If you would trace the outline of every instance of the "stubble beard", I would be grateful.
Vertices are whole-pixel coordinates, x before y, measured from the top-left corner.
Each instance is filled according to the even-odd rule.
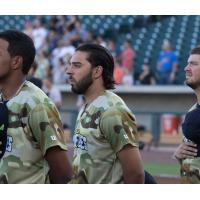
[[[187,86],[188,86],[194,90],[197,90],[195,89],[200,88],[200,80],[195,82],[191,82],[186,80],[185,82]]]

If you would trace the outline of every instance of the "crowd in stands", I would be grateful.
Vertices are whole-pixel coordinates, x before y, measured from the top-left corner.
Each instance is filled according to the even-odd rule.
[[[37,52],[35,63],[37,66],[34,76],[47,82],[50,80],[54,85],[65,84],[67,81],[66,69],[69,59],[74,52],[76,47],[80,44],[86,42],[90,42],[97,43],[109,49],[115,59],[115,66],[114,77],[117,84],[125,85],[129,86],[137,84],[138,85],[153,85],[158,84],[167,85],[176,83],[177,61],[177,57],[173,51],[169,40],[165,40],[163,44],[163,50],[158,58],[156,70],[152,70],[152,67],[148,61],[142,64],[139,74],[135,72],[134,61],[137,55],[131,42],[127,39],[123,40],[121,46],[117,49],[116,41],[109,39],[105,39],[102,34],[95,35],[83,26],[77,16],[51,16],[47,23],[44,16],[35,16],[35,18],[26,22],[23,31],[33,38]]]

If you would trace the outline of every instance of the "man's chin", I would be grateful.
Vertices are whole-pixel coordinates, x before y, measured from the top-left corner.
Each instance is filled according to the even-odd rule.
[[[196,89],[197,87],[197,85],[191,82],[187,81],[186,82],[185,81],[186,85],[193,89]]]
[[[71,88],[72,92],[79,95],[83,93],[72,86]]]

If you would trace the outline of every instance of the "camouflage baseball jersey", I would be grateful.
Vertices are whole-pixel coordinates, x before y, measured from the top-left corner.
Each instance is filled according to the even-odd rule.
[[[200,183],[200,157],[194,157],[196,158],[191,158],[183,159],[181,162],[181,171],[180,169],[181,177],[181,183],[187,183],[185,184],[194,183]],[[191,143],[193,142],[184,137],[184,142],[191,142]],[[190,111],[196,108],[196,104],[189,110]]]
[[[116,155],[126,144],[130,144],[138,148],[138,135],[137,131],[135,118],[131,112],[127,107],[121,98],[109,91],[105,91],[104,95],[98,97],[91,103],[83,108],[79,113],[77,120],[75,131],[73,138],[74,147],[73,168],[78,180],[73,182],[76,183],[123,183],[123,178],[122,169],[118,159]],[[81,179],[80,174],[82,177]]]
[[[57,146],[65,150],[67,149],[64,139],[64,135],[59,114],[55,106],[43,92],[43,91],[38,88],[30,82],[26,81],[20,91],[11,99],[6,103],[9,111],[9,124],[7,132],[7,142],[6,151],[3,157],[0,161],[0,183],[49,183],[48,173],[49,169],[48,164],[44,158],[45,153],[50,147]]]

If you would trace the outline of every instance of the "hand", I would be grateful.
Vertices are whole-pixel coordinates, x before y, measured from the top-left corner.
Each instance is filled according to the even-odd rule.
[[[180,145],[179,146],[176,150],[173,155],[173,157],[180,161],[183,159],[188,158],[194,158],[197,154],[196,144],[188,143],[184,143]]]

